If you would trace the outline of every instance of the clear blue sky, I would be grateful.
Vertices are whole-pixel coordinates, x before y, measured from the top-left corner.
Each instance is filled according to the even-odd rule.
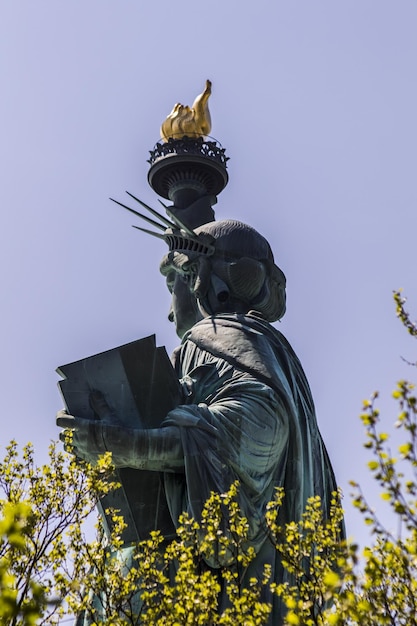
[[[377,501],[376,490],[368,477],[360,419],[361,401],[378,388],[385,429],[396,420],[391,391],[399,377],[417,378],[399,357],[415,360],[415,347],[396,319],[391,290],[402,287],[417,318],[416,268],[417,44],[417,5],[415,0],[258,0],[213,0],[209,3],[159,0],[88,0],[3,2],[0,11],[0,125],[1,226],[0,233],[1,312],[1,446],[14,437],[21,443],[33,441],[43,462],[48,441],[58,436],[53,417],[62,404],[56,385],[55,367],[155,332],[159,342],[170,350],[177,344],[174,329],[167,321],[169,297],[157,268],[165,247],[130,228],[131,218],[107,199],[123,197],[125,188],[156,207],[157,198],[146,182],[148,151],[159,138],[159,125],[177,100],[190,105],[208,77],[213,81],[212,134],[228,149],[230,182],[217,203],[217,218],[234,217],[251,224],[267,237],[288,280],[288,312],[279,327],[293,345],[306,370],[315,399],[320,426],[340,482],[346,493],[348,531],[359,538],[363,530],[348,501],[348,479],[358,479]]]

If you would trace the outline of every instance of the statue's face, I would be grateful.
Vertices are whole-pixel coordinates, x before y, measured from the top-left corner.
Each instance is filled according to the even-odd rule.
[[[177,335],[182,338],[187,331],[198,321],[203,317],[198,307],[196,298],[190,291],[186,278],[172,270],[167,276],[167,286],[172,295],[171,305],[168,318],[175,323]]]

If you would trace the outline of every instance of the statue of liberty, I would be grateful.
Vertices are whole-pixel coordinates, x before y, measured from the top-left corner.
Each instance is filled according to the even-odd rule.
[[[329,514],[331,495],[337,488],[333,471],[317,423],[311,392],[300,362],[286,339],[272,324],[283,317],[286,308],[285,275],[277,265],[268,241],[252,227],[235,220],[210,221],[195,228],[181,220],[181,211],[168,209],[169,220],[152,211],[157,221],[146,218],[160,231],[156,234],[169,247],[159,266],[172,297],[169,316],[181,341],[171,360],[180,384],[181,397],[177,406],[169,411],[158,428],[135,429],[101,420],[89,420],[60,411],[57,420],[58,426],[72,431],[74,451],[78,457],[94,462],[100,454],[110,450],[116,467],[162,472],[169,512],[175,526],[183,510],[199,521],[202,509],[211,492],[225,493],[235,481],[239,481],[239,501],[242,512],[249,522],[249,541],[256,555],[245,574],[245,580],[261,576],[265,562],[271,566],[273,580],[280,583],[285,575],[265,523],[266,505],[273,499],[275,487],[284,487],[285,497],[279,513],[281,523],[300,520],[308,497],[320,495],[325,518]],[[281,624],[282,609],[272,595],[266,599],[274,603],[270,624]],[[94,401],[97,414],[109,412],[104,396],[96,395]],[[214,569],[228,565],[217,558],[207,561],[207,566]]]

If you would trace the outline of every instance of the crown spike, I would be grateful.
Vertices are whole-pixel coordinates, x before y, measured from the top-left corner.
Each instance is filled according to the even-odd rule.
[[[166,242],[166,236],[160,234],[153,231],[148,230],[135,225],[132,225],[132,227],[141,231],[148,234],[163,240]]]
[[[175,223],[178,227],[185,231],[188,235],[192,237],[196,237],[196,235],[193,230],[192,230],[185,225],[168,207],[165,207],[168,215]]]
[[[168,206],[158,198],[158,200],[160,203],[165,209],[168,215],[176,224],[178,226],[190,235],[195,236],[195,234],[193,230],[188,228],[170,209],[170,207]]]
[[[137,216],[143,219],[154,226],[164,231],[166,230],[165,226],[144,215],[116,200],[112,198],[108,198],[112,201],[117,204],[136,215]]]
[[[153,215],[158,218],[169,227],[172,228],[176,228],[176,225],[155,210],[129,192],[127,190],[126,193],[140,204],[149,211]]]

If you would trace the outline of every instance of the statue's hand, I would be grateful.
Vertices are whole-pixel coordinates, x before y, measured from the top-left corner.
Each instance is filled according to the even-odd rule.
[[[80,418],[70,415],[63,409],[57,413],[56,420],[57,426],[64,429],[59,438],[67,445],[67,449],[72,451],[78,457],[93,463],[97,460],[98,456],[102,454],[106,451],[102,434],[102,426],[100,421]]]

